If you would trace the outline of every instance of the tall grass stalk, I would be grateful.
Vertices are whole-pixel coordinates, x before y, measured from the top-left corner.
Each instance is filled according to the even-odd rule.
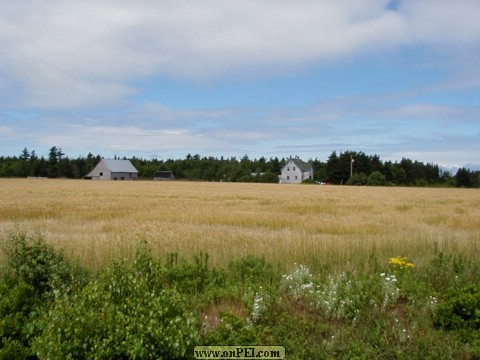
[[[294,263],[306,264],[314,270],[344,271],[346,264],[369,266],[368,259],[372,253],[383,259],[401,255],[413,259],[417,264],[426,261],[437,251],[471,254],[478,251],[480,240],[480,192],[476,190],[452,189],[351,187],[341,186],[298,186],[270,184],[212,183],[184,182],[108,182],[72,180],[0,179],[0,232],[7,233],[14,228],[41,232],[52,246],[63,249],[67,257],[79,258],[81,263],[93,269],[102,268],[116,258],[131,258],[137,243],[145,239],[155,255],[163,256],[174,251],[187,257],[204,251],[209,254],[211,265],[223,265],[234,259],[250,254],[261,255],[284,270],[291,269]]]

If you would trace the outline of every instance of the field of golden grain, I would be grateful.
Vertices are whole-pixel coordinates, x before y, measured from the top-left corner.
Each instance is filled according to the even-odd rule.
[[[302,263],[314,267],[327,263],[343,267],[349,263],[356,265],[374,253],[381,258],[403,255],[417,262],[425,261],[436,251],[467,253],[480,253],[480,191],[461,189],[399,188],[227,183],[183,182],[113,182],[74,180],[31,179],[0,179],[0,232],[3,237],[17,229],[43,233],[47,242],[64,250],[67,256],[79,259],[81,263],[95,269],[105,266],[114,258],[128,258],[132,256],[139,241],[146,240],[154,253],[163,256],[174,251],[186,258],[203,251],[209,254],[211,265],[223,264],[235,258],[249,254],[261,255],[279,266],[289,267],[294,263]]]

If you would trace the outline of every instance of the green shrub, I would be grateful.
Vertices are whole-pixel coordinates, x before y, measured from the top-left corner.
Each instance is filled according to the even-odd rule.
[[[356,186],[365,185],[367,182],[367,176],[363,173],[357,173],[352,176],[352,178],[351,176],[347,182],[347,185],[358,185]]]
[[[280,278],[273,268],[271,264],[266,261],[265,258],[252,255],[248,255],[244,257],[229,263],[228,268],[231,280],[238,283],[251,285],[252,284],[265,286],[277,283]]]
[[[23,282],[14,282],[7,278],[3,278],[0,284],[0,359],[8,359],[23,358],[30,355],[30,340],[34,333],[33,328],[33,323],[35,318],[35,314],[34,310],[40,306],[40,301],[36,296],[32,286]]]
[[[470,351],[474,359],[480,359],[480,285],[477,284],[464,287],[462,289],[450,292],[446,299],[439,301],[434,312],[434,320],[436,325],[441,328],[449,331],[459,336],[462,342],[467,343]]]
[[[75,269],[68,264],[64,257],[63,253],[48,245],[40,234],[30,236],[25,232],[15,232],[6,237],[2,243],[2,249],[6,257],[6,275],[14,277],[30,285],[38,296],[49,296],[54,289],[63,291],[70,287],[75,283],[82,280],[75,271],[80,272],[80,269]]]
[[[203,336],[202,341],[204,345],[259,345],[259,338],[255,328],[249,323],[230,312],[220,313],[221,324],[214,330],[207,331]]]
[[[209,270],[208,265],[208,253],[201,253],[193,257],[193,265],[185,261],[178,262],[178,254],[169,254],[166,268],[164,270],[164,277],[168,284],[174,286],[183,293],[190,294],[198,294],[204,291],[204,289],[210,280],[213,270]]]
[[[186,299],[173,289],[163,288],[159,274],[162,270],[157,262],[142,253],[137,258],[133,266],[129,267],[124,263],[116,263],[100,274],[97,280],[91,282],[79,292],[58,297],[51,309],[45,313],[39,322],[43,332],[33,341],[33,347],[41,358],[95,358],[99,359],[124,358],[150,359],[155,358],[185,358],[196,344],[198,330],[197,317],[189,312]]]
[[[448,330],[457,330],[462,329],[470,331],[476,331],[480,330],[480,285],[470,285],[452,293],[445,300],[438,303],[435,312],[435,322],[438,326]]]
[[[366,185],[371,186],[382,186],[387,185],[387,181],[385,175],[378,171],[374,171],[368,176],[367,180]]]
[[[68,264],[61,252],[54,249],[46,243],[40,234],[29,235],[25,232],[18,231],[10,234],[3,239],[1,245],[5,258],[5,262],[2,267],[2,276],[0,282],[0,358],[21,358],[31,355],[31,341],[37,334],[39,329],[35,325],[38,314],[50,305],[54,298],[54,293],[70,291],[78,285],[84,282],[85,273],[78,267],[73,267]]]

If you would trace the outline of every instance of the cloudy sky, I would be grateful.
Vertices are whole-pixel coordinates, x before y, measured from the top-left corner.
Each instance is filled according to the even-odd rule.
[[[0,0],[0,155],[19,155],[24,147],[46,157],[51,146],[61,147],[69,157],[85,156],[90,152],[107,157],[184,158],[188,153],[212,156],[286,157],[292,155],[325,161],[331,152],[351,150],[380,155],[383,160],[399,160],[404,157],[448,167],[461,165],[480,170],[480,0],[162,0]]]

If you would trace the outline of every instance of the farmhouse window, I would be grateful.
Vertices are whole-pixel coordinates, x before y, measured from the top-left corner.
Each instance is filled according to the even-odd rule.
[[[287,176],[287,180],[290,180],[290,178],[291,177]]]
[[[290,171],[290,169],[291,168],[287,167],[287,171]]]
[[[100,176],[103,176],[103,172],[100,172]]]
[[[295,176],[296,181],[298,178],[298,176]]]
[[[297,170],[295,169],[297,168],[293,167],[293,171]]]

